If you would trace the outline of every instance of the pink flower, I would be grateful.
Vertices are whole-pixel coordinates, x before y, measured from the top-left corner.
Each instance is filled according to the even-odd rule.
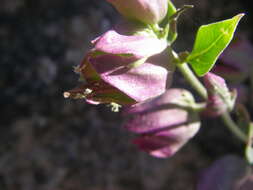
[[[166,15],[168,7],[168,0],[108,0],[123,16],[129,19],[140,21],[147,24],[154,24],[160,22]]]
[[[147,152],[153,156],[162,158],[169,157],[176,153],[186,142],[196,134],[199,129],[200,124],[197,113],[191,111],[187,108],[190,104],[194,102],[192,95],[187,91],[183,89],[169,89],[162,95],[151,100],[150,101],[134,105],[126,110],[125,113],[129,114],[132,116],[125,126],[126,129],[139,135],[133,142],[142,150]]]
[[[166,42],[160,40],[152,37],[140,36],[127,36],[121,35],[111,29],[103,35],[92,41],[94,47],[86,56],[83,61],[76,70],[80,73],[81,78],[87,82],[77,88],[69,91],[64,95],[67,97],[69,96],[75,98],[85,98],[87,102],[96,104],[101,103],[109,103],[114,102],[123,105],[137,103],[162,94],[166,90],[167,77],[168,71],[163,67],[149,63],[148,58],[163,51],[167,46]],[[136,66],[137,63],[141,65]]]

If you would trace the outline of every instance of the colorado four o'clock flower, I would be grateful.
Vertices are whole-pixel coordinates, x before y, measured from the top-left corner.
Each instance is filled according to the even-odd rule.
[[[169,89],[162,95],[147,102],[142,103],[134,105],[126,110],[125,112],[133,116],[126,124],[125,127],[126,129],[139,135],[141,135],[134,140],[134,142],[141,150],[145,151],[154,156],[163,158],[172,156],[176,152],[191,138],[198,132],[200,126],[200,122],[198,118],[198,113],[191,111],[190,107],[195,103],[191,93],[183,89]]]
[[[168,0],[106,0],[109,2],[125,17],[134,20],[140,21],[146,24],[155,24],[162,20],[166,15],[168,7]]]
[[[150,63],[148,58],[163,51],[166,47],[167,43],[154,37],[150,37],[142,35],[130,36],[119,35],[116,31],[110,30],[103,35],[92,41],[94,47],[86,56],[81,64],[77,67],[76,71],[80,73],[82,79],[85,79],[85,83],[75,89],[65,93],[65,97],[84,98],[90,103],[98,104],[99,103],[115,103],[123,105],[137,103],[159,95],[165,92],[168,72],[166,69],[160,66]]]

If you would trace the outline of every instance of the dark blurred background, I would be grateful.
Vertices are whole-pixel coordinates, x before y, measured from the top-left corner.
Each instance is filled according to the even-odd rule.
[[[129,133],[121,128],[124,118],[118,113],[113,113],[107,106],[90,106],[83,101],[64,99],[61,93],[76,86],[78,77],[73,71],[73,67],[79,64],[90,45],[89,41],[110,28],[118,21],[119,17],[115,10],[103,0],[0,0],[0,106],[0,190],[131,190],[193,190],[200,171],[220,156],[227,153],[241,153],[242,145],[223,127],[221,121],[204,120],[199,134],[173,157],[169,159],[157,159],[138,151],[135,146],[130,143],[132,138]],[[177,48],[182,50],[191,49],[195,34],[200,25],[231,17],[241,12],[247,12],[239,26],[239,32],[247,32],[252,38],[252,9],[247,1],[231,0],[210,1],[206,0],[176,0],[175,5],[192,4],[196,7],[184,14],[180,19],[179,36]]]

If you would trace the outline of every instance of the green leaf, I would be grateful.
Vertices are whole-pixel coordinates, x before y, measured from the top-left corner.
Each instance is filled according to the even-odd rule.
[[[234,33],[239,21],[245,14],[238,14],[232,18],[222,21],[210,24],[201,26],[198,31],[197,34],[193,49],[191,53],[187,58],[187,62],[190,63],[193,69],[198,76],[202,76],[208,73],[215,63],[219,56],[228,45],[232,39]]]

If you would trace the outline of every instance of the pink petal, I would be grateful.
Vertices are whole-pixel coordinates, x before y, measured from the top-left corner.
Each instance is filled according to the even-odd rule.
[[[172,156],[186,143],[196,134],[199,128],[199,122],[195,122],[190,124],[182,125],[173,129],[165,130],[161,132],[155,133],[154,134],[141,136],[135,139],[133,142],[135,144],[142,150],[156,157],[165,158]]]
[[[144,63],[137,67],[129,68],[124,65],[129,62],[120,56],[108,55],[103,55],[95,58],[96,59],[91,59],[91,63],[100,76],[102,80],[113,86],[133,99],[138,102],[143,101],[148,99],[159,95],[165,92],[167,79],[167,71],[165,68],[148,63]]]
[[[157,54],[161,52],[166,48],[167,44],[167,42],[152,37],[140,36],[127,36],[118,34],[115,30],[110,30],[104,34],[93,41],[91,42],[95,44],[95,49],[106,53],[115,54],[120,54],[132,56],[139,58],[148,57]]]

